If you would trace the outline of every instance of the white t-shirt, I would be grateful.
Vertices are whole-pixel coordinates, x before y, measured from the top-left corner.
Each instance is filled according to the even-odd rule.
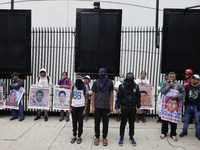
[[[84,90],[78,90],[75,85],[74,83],[71,87],[70,93],[71,92],[73,92],[73,95],[72,102],[71,106],[76,107],[81,107],[85,106],[85,99]],[[88,93],[89,93],[87,85],[85,85],[86,87],[85,94]],[[72,87],[74,87],[73,91],[72,91]]]
[[[114,86],[114,88],[119,88],[119,85],[123,84],[119,81],[117,81]]]
[[[143,79],[139,78],[135,80],[136,84],[149,84],[149,80],[145,79]]]

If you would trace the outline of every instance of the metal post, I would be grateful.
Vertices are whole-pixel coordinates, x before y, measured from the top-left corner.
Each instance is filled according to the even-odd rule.
[[[159,14],[159,0],[157,0],[156,3],[156,48],[159,48],[159,39],[158,41],[159,37],[158,26],[158,22],[159,18],[158,20]]]
[[[11,0],[11,10],[14,10],[14,0]]]

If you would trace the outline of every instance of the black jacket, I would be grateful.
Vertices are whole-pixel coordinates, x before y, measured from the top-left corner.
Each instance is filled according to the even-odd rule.
[[[134,84],[134,88],[135,89],[131,90],[124,88],[124,84],[121,84],[119,87],[118,93],[117,96],[117,103],[116,101],[118,109],[122,108],[121,107],[121,106],[128,107],[137,107],[139,109],[141,106],[141,97],[139,87],[135,82]]]
[[[188,85],[187,85],[185,89],[186,93],[185,100],[185,104],[184,102],[185,107],[188,105],[189,97],[188,93],[190,92],[188,91],[194,87],[190,84]],[[200,111],[200,85],[198,86],[199,88],[198,94],[197,105],[197,110]]]

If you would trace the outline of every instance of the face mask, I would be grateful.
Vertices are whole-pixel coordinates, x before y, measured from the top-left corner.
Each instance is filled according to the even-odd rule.
[[[124,80],[124,78],[120,78],[120,82],[123,82]]]
[[[125,80],[129,83],[133,82],[133,78],[128,78]]]
[[[77,85],[78,84],[82,83],[82,79],[81,78],[77,78],[76,81]]]
[[[106,78],[106,74],[99,73],[99,78],[102,79]]]

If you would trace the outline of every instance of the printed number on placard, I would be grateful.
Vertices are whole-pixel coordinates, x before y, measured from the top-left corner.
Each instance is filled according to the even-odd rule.
[[[74,99],[81,99],[81,92],[74,92]]]

